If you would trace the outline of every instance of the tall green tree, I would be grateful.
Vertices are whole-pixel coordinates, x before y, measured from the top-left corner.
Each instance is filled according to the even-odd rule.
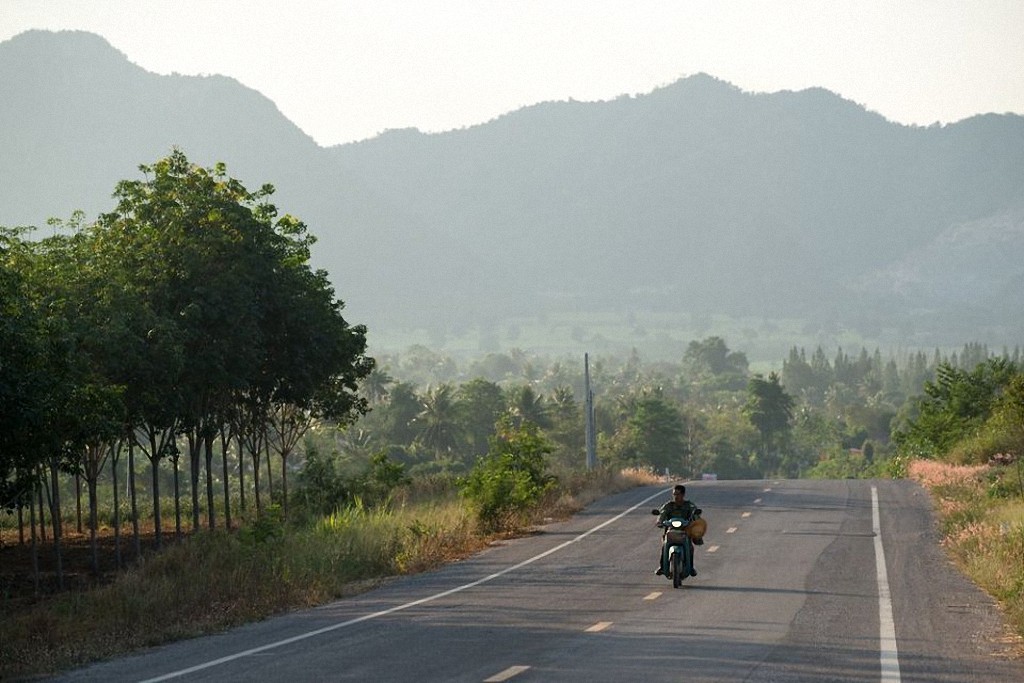
[[[428,389],[421,399],[421,409],[415,419],[418,429],[416,445],[423,448],[437,460],[450,463],[463,439],[455,388],[452,384],[445,383]]]
[[[979,428],[989,418],[1000,395],[1018,371],[1011,361],[1004,357],[996,357],[978,365],[971,371],[961,369],[948,362],[940,362],[936,369],[934,380],[925,382],[923,394],[915,400],[917,415],[907,420],[897,431],[895,437],[898,448],[905,453],[925,457],[938,457],[947,453],[958,441]]]
[[[609,444],[609,457],[618,464],[626,466],[652,467],[660,471],[667,469],[673,472],[689,474],[691,467],[690,454],[687,448],[685,426],[682,415],[677,406],[658,393],[643,393],[627,402],[629,413],[625,422],[621,424]]]
[[[468,443],[469,456],[473,458],[481,456],[488,452],[490,440],[494,435],[497,424],[506,407],[505,395],[501,387],[494,382],[483,378],[476,378],[461,385],[456,392],[461,418]]]
[[[761,437],[761,445],[759,456],[761,469],[765,476],[776,473],[781,463],[781,448],[783,439],[790,431],[794,407],[794,402],[781,384],[781,378],[776,372],[770,372],[767,378],[756,374],[748,383],[747,398],[744,411],[750,421],[757,429]]]
[[[43,363],[41,321],[32,301],[23,270],[30,256],[18,230],[0,230],[0,511],[21,508],[31,504],[31,496],[38,482],[33,474],[39,464],[41,454],[33,443],[32,434],[40,432],[45,408],[46,373]]]
[[[683,370],[694,385],[711,390],[739,390],[743,388],[748,374],[748,361],[744,353],[729,350],[727,344],[721,337],[713,336],[700,341],[690,341],[683,358]]]
[[[309,268],[310,249],[314,241],[303,222],[290,215],[280,216],[269,199],[275,190],[268,184],[253,192],[227,174],[224,164],[208,169],[193,164],[177,149],[169,156],[141,169],[146,178],[117,184],[117,209],[101,217],[101,231],[128,261],[128,281],[141,289],[158,325],[152,329],[158,337],[171,339],[183,362],[176,367],[169,403],[177,408],[178,427],[187,435],[191,482],[193,529],[199,525],[200,472],[205,458],[208,520],[213,524],[212,457],[215,438],[229,417],[244,412],[248,419],[236,419],[239,426],[251,431],[249,443],[266,448],[265,425],[273,404],[290,404],[306,415],[320,415],[342,420],[365,409],[365,400],[357,396],[358,383],[373,368],[373,360],[365,356],[365,327],[349,325],[324,271]],[[242,403],[244,411],[232,407]]]

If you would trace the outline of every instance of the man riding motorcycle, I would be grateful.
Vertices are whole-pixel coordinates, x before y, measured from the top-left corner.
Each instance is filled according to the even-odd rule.
[[[686,487],[681,484],[676,484],[673,489],[672,498],[660,507],[657,526],[673,518],[683,519],[685,523],[690,523],[699,517],[702,511],[692,502],[685,499]],[[664,542],[664,535],[661,551],[661,561],[656,571],[656,575],[664,575],[668,562],[668,544]],[[697,571],[693,568],[691,559],[690,576],[697,576]],[[699,546],[703,543],[702,539],[692,541]]]

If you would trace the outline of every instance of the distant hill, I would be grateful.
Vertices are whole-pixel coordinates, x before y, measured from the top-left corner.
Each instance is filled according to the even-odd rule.
[[[319,238],[314,259],[329,271],[351,319],[392,340],[423,328],[437,344],[474,332],[483,347],[527,345],[517,331],[532,320],[553,339],[568,325],[576,343],[597,335],[588,322],[608,314],[634,330],[617,342],[624,347],[652,344],[654,323],[696,332],[720,317],[799,322],[811,339],[819,330],[848,330],[860,338],[889,346],[1021,343],[1024,334],[1024,117],[986,114],[947,126],[900,126],[822,89],[766,94],[747,93],[708,75],[696,75],[643,95],[593,103],[551,101],[512,112],[485,124],[440,134],[397,129],[363,142],[322,149],[283,116],[269,99],[227,77],[160,76],[144,71],[95,34],[32,31],[0,44],[0,224],[44,224],[48,216],[66,217],[78,207],[91,217],[112,206],[110,195],[117,180],[138,177],[137,165],[154,161],[178,146],[197,164],[227,163],[229,172],[254,189],[267,181],[278,187],[277,206],[304,219]]]

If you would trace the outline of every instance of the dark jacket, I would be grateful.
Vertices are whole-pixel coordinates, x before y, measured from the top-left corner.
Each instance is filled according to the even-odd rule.
[[[674,500],[670,500],[660,507],[659,522],[663,522],[671,518],[680,518],[688,522],[692,521],[695,517],[696,505],[690,501],[686,500],[678,505]]]

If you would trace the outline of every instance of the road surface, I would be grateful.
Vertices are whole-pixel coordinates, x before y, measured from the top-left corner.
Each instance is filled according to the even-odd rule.
[[[693,482],[687,496],[702,508],[710,529],[695,558],[699,574],[674,590],[670,581],[655,575],[660,539],[650,510],[668,498],[669,487],[639,488],[601,500],[569,521],[550,525],[534,535],[504,543],[439,571],[398,579],[377,590],[315,609],[288,614],[217,635],[168,645],[65,674],[60,681],[249,681],[297,683],[303,681],[591,681],[756,681],[1024,682],[1024,662],[1009,655],[1002,619],[993,602],[955,570],[938,547],[926,492],[910,481],[792,481]]]

